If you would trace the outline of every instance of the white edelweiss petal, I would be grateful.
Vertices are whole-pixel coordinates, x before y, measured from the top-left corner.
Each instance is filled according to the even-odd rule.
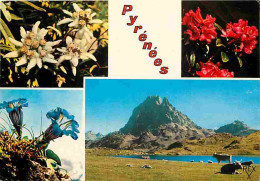
[[[51,54],[47,54],[46,57],[52,59],[54,59],[54,56]]]
[[[60,40],[56,40],[58,41],[50,42],[46,42],[46,45],[44,45],[48,47],[49,46],[54,46],[60,43],[62,41]]]
[[[91,13],[91,9],[89,8],[84,11],[89,14]]]
[[[65,55],[61,56],[58,60],[58,65],[64,61],[65,60],[70,60],[72,57],[68,55]]]
[[[15,58],[19,56],[19,51],[14,51],[10,52],[5,55],[4,54],[4,58]]]
[[[41,36],[42,39],[47,35],[48,31],[49,30],[45,30]]]
[[[92,41],[91,40],[92,35],[91,37],[86,31],[83,36],[83,40],[84,39],[88,42]]]
[[[78,39],[82,39],[84,34],[84,30],[85,31],[83,27],[82,29],[81,29],[77,32],[75,37]]]
[[[72,13],[66,10],[63,10],[64,13],[70,16],[72,16]]]
[[[49,52],[53,51],[54,49],[53,50],[51,46],[44,46],[44,50],[48,51]]]
[[[42,62],[41,58],[36,58],[37,66],[40,68],[42,68]]]
[[[89,53],[85,52],[81,54],[80,57],[82,60],[91,59],[95,61],[97,61],[97,60],[94,55],[93,55]]]
[[[36,34],[37,34],[39,25],[40,25],[40,21],[38,21],[33,25],[32,32]]]
[[[15,66],[19,66],[23,65],[27,63],[27,59],[25,54],[15,65]]]
[[[69,36],[67,36],[66,40],[66,44],[69,45],[71,42],[72,44],[72,38]]]
[[[65,56],[64,55],[62,56],[58,59],[57,65],[58,65],[64,61],[65,60]]]
[[[76,66],[75,68],[72,64],[71,66],[72,70],[74,76],[76,76]]]
[[[22,38],[25,39],[27,34],[26,33],[25,29],[21,26],[20,29],[20,33]]]
[[[57,50],[63,53],[67,52],[67,49],[64,47],[60,48],[57,48]]]
[[[38,51],[39,52],[43,51],[42,50],[42,46],[39,46]]]
[[[90,36],[93,37],[93,33],[86,27],[84,27],[85,32]]]
[[[44,57],[43,60],[43,62],[54,63],[54,64],[58,63],[56,60],[49,58]]]
[[[47,30],[44,28],[40,29],[40,30],[38,34],[38,36],[39,40],[44,39],[44,38],[46,35],[48,31],[49,30]]]
[[[36,58],[40,57],[39,53],[35,51],[34,52],[34,56],[32,57]]]
[[[94,19],[89,21],[91,22],[89,23],[94,24],[98,24],[103,23],[103,21],[99,19]]]
[[[78,18],[75,19],[75,20],[68,25],[70,27],[78,27]]]
[[[65,60],[71,60],[72,58],[72,56],[70,55],[66,55],[64,56]]]
[[[74,67],[76,67],[78,64],[78,58],[79,57],[76,56],[72,57],[71,62]]]
[[[80,40],[82,39],[76,39],[78,38],[74,39],[74,44],[78,45],[78,46],[82,43],[80,42],[84,39]]]
[[[27,67],[27,71],[28,71],[32,68],[35,67],[36,63],[36,58],[32,58],[29,63]]]
[[[9,37],[10,38],[8,38],[11,43],[19,47],[22,47],[23,45],[24,44],[14,39]]]
[[[73,6],[76,12],[82,11],[81,7],[80,9],[79,6],[75,3],[73,3]]]
[[[66,18],[62,20],[57,23],[57,25],[65,24],[73,21],[73,19],[71,18]]]
[[[92,19],[96,14],[97,13],[92,13],[91,16]]]

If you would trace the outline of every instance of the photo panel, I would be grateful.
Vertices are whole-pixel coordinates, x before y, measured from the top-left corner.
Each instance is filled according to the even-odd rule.
[[[85,171],[84,170],[84,131],[83,96],[82,90],[50,90],[14,89],[0,89],[0,180],[26,180],[30,181],[37,180],[84,180]]]
[[[259,47],[259,1],[254,0],[244,1],[187,1],[183,0],[182,3],[182,77],[207,77],[250,78],[260,78],[260,63],[259,56],[260,52]]]
[[[206,79],[202,80],[186,79],[159,80],[151,79],[85,79],[85,137],[86,159],[85,167],[86,175],[86,180],[206,180],[245,180],[249,178],[256,181],[259,176],[260,153],[259,148],[259,109],[260,89],[258,80],[214,80]]]
[[[0,87],[83,87],[83,76],[108,76],[108,46],[109,42],[108,29],[108,1],[0,1],[1,13],[1,37],[0,48],[1,52],[0,73],[1,74],[0,83]]]

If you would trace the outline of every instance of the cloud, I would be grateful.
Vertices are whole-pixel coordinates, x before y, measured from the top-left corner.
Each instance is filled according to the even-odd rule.
[[[85,142],[84,137],[84,133],[80,133],[79,135],[79,139],[78,140],[74,140],[70,137],[68,136],[64,136],[55,140],[55,142],[51,142],[51,143],[48,148],[49,149],[53,150],[60,158],[62,163],[62,168],[63,168],[68,171],[69,174],[72,180],[84,180],[85,176],[84,163],[85,165],[85,155],[84,148]]]

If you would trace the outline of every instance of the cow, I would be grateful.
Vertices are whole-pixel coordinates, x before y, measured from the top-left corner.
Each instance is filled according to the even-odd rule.
[[[242,166],[240,162],[236,162],[232,164],[227,164],[223,166],[222,165],[221,172],[223,174],[235,174],[240,172],[236,172],[236,170],[241,169],[242,169]]]
[[[247,162],[242,162],[241,165],[246,166],[251,166],[252,163],[253,165],[253,161],[251,160]]]
[[[218,154],[214,153],[213,156],[213,157],[217,159],[218,163],[220,163],[222,161],[229,161],[229,163],[232,163],[232,155],[224,154]]]

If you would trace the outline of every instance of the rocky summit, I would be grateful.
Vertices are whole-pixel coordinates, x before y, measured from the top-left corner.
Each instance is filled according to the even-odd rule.
[[[207,136],[206,130],[202,131],[198,131],[202,129],[198,126],[185,115],[172,106],[169,101],[165,96],[162,102],[161,96],[149,96],[146,100],[134,109],[132,114],[127,123],[120,131],[124,134],[131,134],[135,136],[140,136],[144,132],[149,131],[155,135],[160,135],[164,134],[167,136],[174,136],[178,137],[175,133],[179,130],[187,131],[191,137],[194,136]],[[180,137],[185,137],[183,136],[180,135]]]
[[[168,146],[177,141],[181,140],[190,139],[190,140],[194,139],[205,138],[215,133],[212,130],[204,129],[198,126],[185,115],[172,106],[169,101],[166,97],[162,100],[160,96],[148,96],[145,101],[135,108],[126,125],[117,132],[109,134],[100,140],[92,142],[88,141],[85,147],[107,147],[117,149],[134,149],[138,148],[151,150],[152,149],[168,148]]]
[[[237,120],[229,124],[225,125],[221,127],[214,131],[217,133],[229,133],[235,136],[247,136],[257,131],[258,130],[249,127],[242,121]]]

